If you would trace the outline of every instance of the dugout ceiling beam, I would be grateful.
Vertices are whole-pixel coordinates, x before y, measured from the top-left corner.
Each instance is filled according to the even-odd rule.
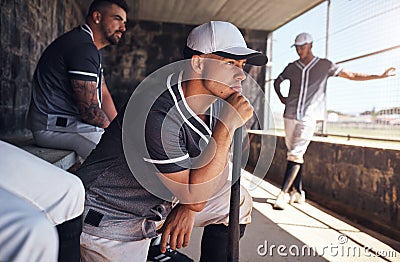
[[[195,25],[203,23],[212,20],[222,20],[232,22],[240,28],[246,29],[272,31],[278,28],[312,8],[326,0],[127,0],[131,10],[128,15],[128,19],[137,20],[144,20],[158,22],[165,22]],[[86,13],[86,9],[92,0],[84,0],[80,2]]]

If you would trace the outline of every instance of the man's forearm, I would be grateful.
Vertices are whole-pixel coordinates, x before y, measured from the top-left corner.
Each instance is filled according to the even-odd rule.
[[[81,107],[85,107],[80,110],[82,120],[86,123],[103,128],[107,128],[110,123],[110,120],[102,109],[95,105],[89,105],[87,106],[81,105]]]
[[[111,95],[106,84],[105,85],[105,80],[103,80],[102,93],[102,105],[101,107],[102,109],[105,113],[110,121],[112,121],[115,117],[117,115],[117,111]]]
[[[97,90],[97,86],[96,82],[89,81],[75,80],[71,81],[74,96],[82,121],[89,124],[100,127],[104,128],[108,127],[110,121],[108,117],[105,113],[100,107],[98,99]]]
[[[339,74],[339,77],[342,77],[350,80],[361,81],[369,80],[380,79],[396,75],[395,72],[396,69],[392,67],[385,69],[385,72],[379,75],[377,74],[370,74],[351,72],[343,69]]]
[[[214,195],[218,191],[219,191],[229,175],[227,167],[229,149],[232,140],[233,132],[230,132],[220,121],[216,125],[212,138],[207,147],[200,157],[199,161],[193,164],[200,168],[192,169],[190,173],[190,185],[193,190],[193,193],[197,193],[203,195],[206,189],[210,196]]]

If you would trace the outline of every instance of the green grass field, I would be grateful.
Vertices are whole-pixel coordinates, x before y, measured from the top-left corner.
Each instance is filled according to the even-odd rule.
[[[400,125],[393,125],[371,124],[352,124],[332,123],[328,123],[327,128],[327,134],[348,136],[349,135],[352,137],[361,137],[377,139],[388,140],[396,140],[400,141]]]
[[[400,125],[390,125],[371,123],[363,123],[351,122],[347,123],[339,122],[327,122],[326,133],[329,135],[348,136],[352,137],[367,138],[383,140],[395,140],[400,142]],[[276,117],[274,124],[274,129],[279,130],[284,130],[283,119],[277,119]],[[321,123],[319,123],[316,129],[316,133],[321,133]]]

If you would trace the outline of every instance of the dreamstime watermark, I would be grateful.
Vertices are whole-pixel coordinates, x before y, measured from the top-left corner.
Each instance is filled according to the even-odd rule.
[[[400,257],[399,251],[391,250],[376,250],[370,247],[366,246],[352,246],[346,245],[349,240],[347,236],[342,234],[338,238],[338,243],[331,243],[325,246],[315,247],[304,245],[301,246],[293,244],[294,245],[277,244],[271,243],[266,240],[262,244],[257,247],[257,254],[262,257],[267,256],[271,257],[275,256],[288,257],[290,256],[295,257],[302,257],[311,256],[315,257],[319,256],[342,257],[364,257],[369,258],[374,257],[395,258]]]

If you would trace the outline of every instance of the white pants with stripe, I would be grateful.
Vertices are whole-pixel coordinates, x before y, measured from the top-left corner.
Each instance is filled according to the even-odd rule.
[[[84,160],[96,146],[100,140],[104,130],[96,132],[75,133],[69,132],[60,132],[44,130],[34,131],[33,136],[37,145],[44,147],[60,149],[69,150],[73,150]]]
[[[82,261],[86,262],[93,261],[106,261],[121,262],[126,261],[131,258],[136,262],[145,262],[147,258],[147,255],[151,239],[145,239],[140,241],[130,242],[125,242],[110,240],[93,236],[83,232],[81,236],[81,249]],[[219,196],[209,201],[206,205],[204,209],[196,214],[194,224],[195,227],[203,227],[212,224],[221,224],[228,225],[229,221],[230,195],[230,190],[231,182],[229,180],[224,186],[225,192]],[[241,187],[239,224],[249,224],[251,221],[252,199],[250,195],[242,185]]]
[[[285,137],[285,141],[287,149],[287,160],[301,164],[305,162],[303,157],[313,136],[316,126],[316,120],[306,120],[306,121],[284,118]]]

